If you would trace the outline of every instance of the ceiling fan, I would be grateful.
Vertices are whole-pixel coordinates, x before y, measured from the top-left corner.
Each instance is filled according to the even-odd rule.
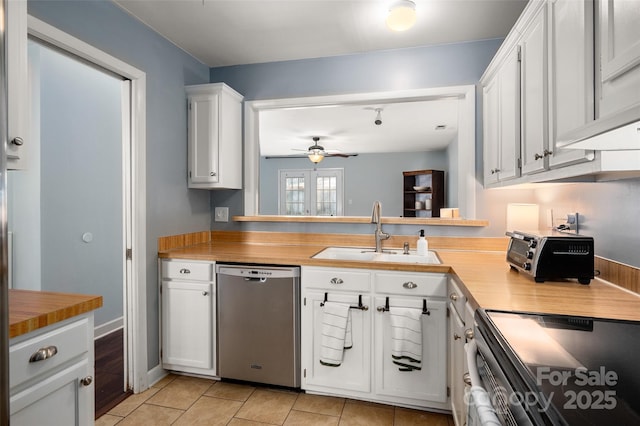
[[[319,145],[320,137],[318,136],[313,136],[312,139],[314,143],[305,150],[299,149],[292,149],[295,151],[301,151],[306,153],[302,155],[274,156],[267,156],[266,159],[273,158],[301,158],[308,157],[310,161],[316,164],[322,161],[326,157],[338,157],[347,158],[353,156],[357,156],[357,153],[343,153],[339,151],[335,150],[326,150],[323,146]]]

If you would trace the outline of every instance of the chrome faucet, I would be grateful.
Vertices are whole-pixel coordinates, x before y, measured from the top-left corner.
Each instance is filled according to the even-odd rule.
[[[373,205],[373,209],[372,213],[371,222],[372,223],[376,224],[376,229],[374,233],[375,239],[375,252],[378,253],[382,252],[382,240],[390,239],[390,234],[385,233],[382,231],[381,216],[381,204],[379,201],[375,201]]]

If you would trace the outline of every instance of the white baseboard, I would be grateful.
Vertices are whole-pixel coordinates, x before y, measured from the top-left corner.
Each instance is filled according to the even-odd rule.
[[[95,327],[94,330],[94,339],[97,339],[113,332],[123,327],[124,318],[120,317],[113,320]]]
[[[148,374],[148,377],[147,381],[150,387],[152,386],[161,380],[169,374],[169,372],[161,367],[161,365],[160,364],[148,371],[147,376]]]

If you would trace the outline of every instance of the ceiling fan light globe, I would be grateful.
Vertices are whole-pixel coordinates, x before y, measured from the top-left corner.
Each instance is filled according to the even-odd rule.
[[[322,152],[310,152],[308,155],[309,160],[314,163],[316,164],[320,162],[324,159],[324,156]]]
[[[408,30],[416,23],[416,17],[415,2],[408,0],[400,0],[393,3],[390,7],[386,20],[386,24],[389,29],[399,32]]]

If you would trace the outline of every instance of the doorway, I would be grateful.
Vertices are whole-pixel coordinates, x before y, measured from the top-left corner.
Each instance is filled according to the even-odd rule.
[[[127,287],[126,258],[131,213],[127,199],[130,169],[125,152],[131,151],[130,140],[124,129],[129,121],[130,83],[121,77],[35,39],[29,39],[27,43],[29,100],[30,107],[27,168],[10,172],[8,180],[9,225],[12,235],[12,287],[70,293],[99,294],[103,299],[103,306],[93,314],[97,341],[110,340],[110,359],[96,356],[95,377],[96,414],[130,390],[125,369],[124,291]],[[118,372],[107,371],[103,364],[122,366]]]

